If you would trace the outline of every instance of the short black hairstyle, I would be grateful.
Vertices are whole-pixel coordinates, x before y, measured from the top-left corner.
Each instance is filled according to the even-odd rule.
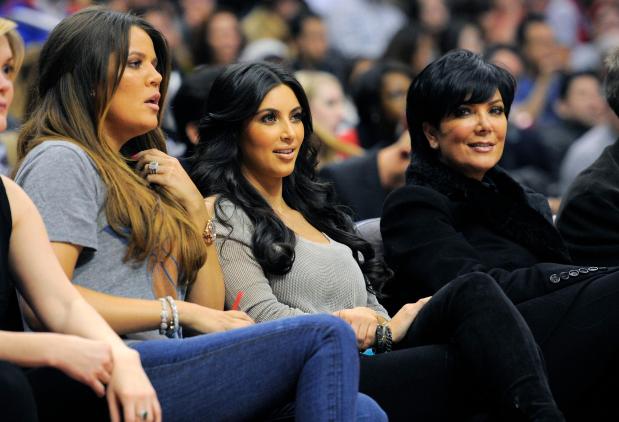
[[[516,83],[513,77],[507,70],[486,61],[480,55],[461,49],[451,51],[427,66],[414,80],[408,92],[406,113],[407,121],[410,133],[413,153],[422,155],[428,158],[437,158],[437,152],[431,148],[423,130],[423,123],[426,122],[438,129],[442,120],[455,112],[457,108],[463,104],[475,104],[484,102],[490,99],[498,88],[503,101],[506,115],[508,115],[513,101]]]

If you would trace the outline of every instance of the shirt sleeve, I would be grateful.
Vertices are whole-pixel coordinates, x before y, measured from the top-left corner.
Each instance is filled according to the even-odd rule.
[[[38,146],[27,155],[16,176],[16,182],[21,186],[34,202],[43,218],[51,241],[68,243],[97,250],[97,220],[102,202],[97,200],[100,193],[97,182],[99,175],[86,153],[77,147],[67,143],[60,143],[49,141]]]

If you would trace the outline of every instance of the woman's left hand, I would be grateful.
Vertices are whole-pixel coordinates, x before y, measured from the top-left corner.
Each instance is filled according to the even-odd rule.
[[[404,305],[389,322],[389,326],[392,331],[392,339],[393,343],[397,343],[405,336],[409,328],[419,312],[431,298],[431,297],[420,298],[416,303],[409,303]]]
[[[107,387],[107,399],[112,422],[140,422],[144,421],[157,422],[162,421],[162,411],[154,389],[142,368],[139,355],[136,351],[128,349],[114,355],[114,366],[111,380]]]
[[[203,197],[182,166],[178,159],[172,157],[157,149],[147,149],[136,154],[131,158],[137,160],[137,166],[142,176],[151,183],[156,184],[162,187],[172,194],[189,212],[193,219],[202,227],[208,218],[207,211],[204,204]],[[156,163],[155,170],[151,170],[148,165]]]

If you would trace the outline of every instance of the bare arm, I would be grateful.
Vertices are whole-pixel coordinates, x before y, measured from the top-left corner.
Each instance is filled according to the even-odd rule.
[[[127,347],[101,317],[80,295],[69,281],[54,254],[48,240],[44,224],[35,206],[25,193],[13,181],[3,178],[10,204],[13,223],[9,252],[9,265],[19,281],[19,289],[25,299],[46,326],[57,332],[76,335],[85,339],[46,334],[25,334],[17,337],[13,334],[0,333],[7,339],[17,340],[13,345],[3,343],[2,352],[25,364],[50,364],[58,367],[71,376],[89,385],[99,394],[103,393],[102,383],[108,384],[107,395],[113,421],[119,420],[119,403],[123,408],[126,420],[133,420],[135,406],[140,403],[149,410],[156,420],[160,420],[160,407],[154,390],[141,366],[139,355]],[[94,361],[100,362],[100,366],[89,371],[83,367]],[[45,346],[52,355],[41,354],[40,346],[47,339]],[[29,362],[18,356],[22,352],[32,355]],[[106,351],[111,353],[111,361],[105,358]],[[85,342],[84,339],[97,340],[102,343]],[[83,379],[87,372],[91,375],[90,379]]]

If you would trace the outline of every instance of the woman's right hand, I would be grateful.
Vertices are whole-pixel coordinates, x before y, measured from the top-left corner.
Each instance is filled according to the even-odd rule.
[[[105,396],[105,385],[109,383],[112,375],[113,367],[113,359],[111,347],[106,342],[87,339],[71,335],[53,334],[49,333],[50,338],[48,350],[49,356],[49,364],[74,379],[90,387],[100,397]]]
[[[188,302],[177,301],[179,308],[179,318],[182,325],[200,333],[209,333],[226,331],[238,328],[246,327],[255,324],[254,320],[245,313],[240,311],[220,311],[196,304]]]
[[[423,306],[432,298],[430,297],[426,297],[418,300],[417,302],[405,304],[396,314],[389,323],[392,333],[392,339],[393,343],[399,342],[406,334],[410,326]]]

